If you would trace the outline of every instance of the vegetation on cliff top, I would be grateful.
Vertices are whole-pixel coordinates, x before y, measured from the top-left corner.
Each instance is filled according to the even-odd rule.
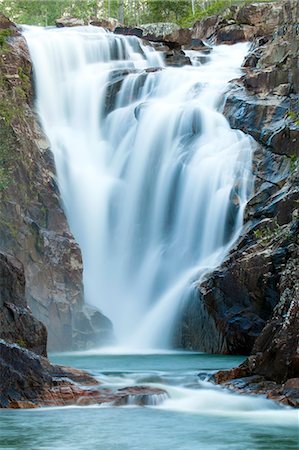
[[[195,21],[210,15],[216,14],[235,4],[240,5],[253,2],[248,0],[133,0],[34,0],[0,0],[0,10],[5,14],[18,23],[34,24],[41,25],[51,25],[55,24],[55,20],[65,14],[86,20],[92,17],[115,17],[122,23],[126,25],[136,25],[144,23],[157,22],[175,22],[183,26],[191,26]],[[257,0],[257,2],[270,2],[274,0]]]

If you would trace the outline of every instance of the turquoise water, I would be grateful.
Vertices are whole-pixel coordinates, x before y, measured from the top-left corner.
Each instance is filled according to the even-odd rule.
[[[139,384],[146,384],[161,387],[167,390],[170,398],[158,406],[144,407],[131,406],[127,407],[92,406],[86,407],[45,408],[33,410],[22,410],[0,411],[0,448],[8,450],[16,449],[33,450],[164,450],[276,450],[298,450],[298,411],[281,407],[272,402],[259,397],[238,396],[227,392],[204,381],[206,376],[215,370],[232,367],[242,361],[242,358],[190,353],[183,353],[148,355],[106,355],[91,352],[87,353],[51,355],[51,360],[56,363],[68,365],[88,370],[103,381],[105,386],[120,387]]]

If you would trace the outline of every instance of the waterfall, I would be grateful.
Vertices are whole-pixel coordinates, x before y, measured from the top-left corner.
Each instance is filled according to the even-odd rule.
[[[169,345],[178,310],[191,294],[198,280],[222,262],[242,228],[243,212],[252,188],[251,162],[252,140],[239,131],[231,129],[221,112],[223,97],[228,81],[240,75],[241,64],[248,48],[246,44],[215,47],[205,64],[179,68],[165,67],[161,54],[136,38],[112,34],[92,26],[69,29],[48,29],[25,26],[24,32],[33,62],[36,92],[36,108],[54,155],[60,192],[70,227],[81,249],[83,258],[85,301],[99,308],[112,321],[118,342],[127,347],[164,348]]]

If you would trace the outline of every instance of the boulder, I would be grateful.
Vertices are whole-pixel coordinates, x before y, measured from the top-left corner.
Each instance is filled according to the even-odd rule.
[[[59,28],[67,27],[71,27],[84,26],[84,20],[82,19],[80,19],[69,16],[65,15],[67,16],[62,16],[62,17],[56,20],[56,26]]]
[[[114,32],[114,31],[117,27],[121,27],[121,25],[117,19],[113,18],[105,18],[101,19],[93,18],[95,19],[91,19],[89,23],[90,25],[99,27],[107,29],[109,31]]]
[[[167,398],[167,393],[162,389],[144,386],[136,386],[115,390],[107,389],[97,380],[85,371],[51,364],[47,359],[37,355],[14,344],[9,344],[4,341],[0,340],[0,408],[10,408],[14,409],[25,408],[35,408],[45,406],[59,406],[78,405],[82,406],[96,404],[108,403],[117,406],[132,404],[144,405],[149,404],[157,404]]]
[[[177,48],[191,43],[191,30],[187,29],[181,29],[178,25],[171,23],[158,23],[154,24],[149,24],[141,25],[137,28],[121,27],[117,27],[114,32],[117,34],[134,35],[147,41],[158,42],[164,43],[171,48]]]
[[[260,36],[271,35],[274,31],[278,24],[282,22],[283,12],[283,6],[281,2],[268,4],[256,3],[238,6],[234,5],[226,9],[223,13],[212,16],[196,22],[193,27],[192,33],[192,37],[207,40],[211,40],[219,44],[222,43],[231,44],[253,39]]]

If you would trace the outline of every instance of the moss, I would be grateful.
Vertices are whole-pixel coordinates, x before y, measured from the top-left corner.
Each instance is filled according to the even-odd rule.
[[[287,113],[287,117],[291,120],[293,121],[296,126],[299,126],[299,111],[292,110]]]
[[[0,193],[8,188],[13,182],[13,175],[14,167],[16,156],[12,150],[15,144],[10,127],[7,125],[6,121],[2,119],[2,122],[0,119]],[[1,108],[1,101],[0,106]]]
[[[25,73],[22,67],[19,67],[18,70],[18,75],[21,81],[21,88],[27,97],[31,90],[31,83],[30,76]],[[20,86],[19,87],[20,89]]]
[[[261,241],[261,245],[265,245],[273,239],[281,234],[281,228],[275,220],[271,225],[273,225],[271,227],[267,226],[265,228],[261,228],[254,231],[254,235],[257,240]]]
[[[20,347],[27,348],[27,344],[24,339],[20,338],[21,339],[16,340],[16,344],[20,346]]]
[[[4,50],[5,52],[8,48],[7,42],[7,38],[11,37],[13,33],[11,29],[2,29],[4,30],[0,30],[0,50],[2,51]]]
[[[298,156],[294,154],[289,157],[290,165],[290,172],[293,173],[298,169],[299,163],[299,158]]]

